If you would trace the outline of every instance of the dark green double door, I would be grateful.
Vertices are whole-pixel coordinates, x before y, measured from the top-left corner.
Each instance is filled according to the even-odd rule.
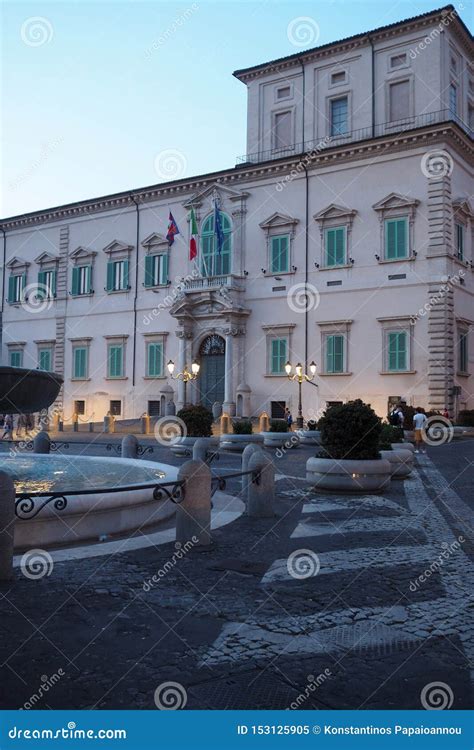
[[[206,408],[211,409],[214,402],[219,402],[222,404],[224,400],[225,384],[225,354],[207,354],[202,357],[199,383],[200,387],[200,398],[201,402]]]

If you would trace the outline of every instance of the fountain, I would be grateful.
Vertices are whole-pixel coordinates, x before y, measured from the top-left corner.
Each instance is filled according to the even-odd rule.
[[[9,454],[0,454],[0,470],[10,475],[13,480],[16,496],[16,520],[14,534],[14,546],[18,549],[37,547],[45,548],[98,540],[113,535],[128,534],[166,519],[175,512],[174,495],[179,491],[173,485],[177,479],[177,469],[170,465],[136,459],[122,458],[108,458],[58,454],[28,454],[12,450]],[[50,406],[57,397],[63,381],[59,375],[42,371],[0,366],[0,412],[13,414],[37,412]]]

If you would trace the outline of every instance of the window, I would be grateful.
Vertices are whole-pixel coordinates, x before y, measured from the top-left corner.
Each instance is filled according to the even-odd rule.
[[[401,218],[391,219],[385,219],[385,260],[394,260],[408,257],[408,221],[406,217]]]
[[[452,83],[449,88],[449,104],[450,112],[452,116],[457,116],[457,87]]]
[[[271,353],[270,370],[271,374],[285,374],[285,365],[288,359],[287,350],[287,338],[279,338],[277,339],[272,339],[271,344]]]
[[[270,268],[272,274],[285,273],[289,271],[289,235],[283,235],[281,236],[275,236],[270,238]]]
[[[72,359],[73,357],[73,371],[72,378],[74,379],[83,380],[88,378],[88,348],[84,346],[75,346],[73,349]]]
[[[129,290],[129,260],[119,260],[117,261],[110,261],[107,265],[107,284],[106,291],[110,292],[115,291]]]
[[[459,372],[464,373],[468,373],[468,333],[465,329],[459,332],[458,339],[458,362]]]
[[[40,271],[38,275],[38,289],[35,295],[40,299],[53,299],[56,295],[56,270],[48,270],[46,271]]]
[[[276,149],[287,148],[292,145],[292,115],[290,111],[285,112],[276,113],[274,117],[273,148]]]
[[[330,132],[331,136],[342,135],[348,133],[348,101],[347,97],[342,97],[337,99],[332,100],[330,104]]]
[[[161,410],[160,405],[160,401],[156,400],[150,400],[149,399],[148,404],[147,412],[150,417],[159,417],[160,415]]]
[[[408,370],[408,335],[407,331],[389,331],[387,334],[387,370],[390,372],[404,371]]]
[[[9,284],[8,303],[18,303],[22,302],[23,296],[23,291],[26,286],[26,274],[22,273],[23,274],[14,274],[9,277]]]
[[[19,350],[15,350],[17,351],[10,351],[9,354],[10,366],[13,367],[22,367],[23,357],[23,352]]]
[[[455,72],[457,71],[457,63],[456,58],[452,55],[451,54],[450,61],[450,65],[451,69]]]
[[[148,342],[147,347],[147,377],[161,377],[163,374],[163,344],[160,342]]]
[[[338,71],[331,74],[331,85],[335,85],[339,84],[347,82],[346,81],[346,72],[344,71]]]
[[[45,348],[43,349],[39,349],[38,354],[38,368],[43,371],[52,372],[52,348]]]
[[[389,121],[393,122],[410,117],[410,82],[407,80],[390,84],[389,89]]]
[[[291,94],[291,88],[290,86],[287,86],[283,87],[277,88],[276,96],[277,100],[285,99],[290,98]]]
[[[145,280],[144,284],[146,288],[162,285],[166,285],[168,282],[168,253],[153,255],[149,255],[145,257]]]
[[[109,406],[109,413],[113,416],[120,416],[121,414],[121,405],[122,405],[120,400],[111,400]]]
[[[81,266],[73,267],[72,272],[72,296],[78,296],[91,294],[92,290],[91,282],[92,278],[92,265],[87,265],[85,266]]]
[[[85,401],[83,400],[75,400],[74,403],[74,413],[78,415],[84,415],[85,413]]]
[[[212,214],[205,219],[202,225],[201,234],[201,242],[202,276],[208,276],[225,275],[231,272],[232,227],[229,217],[221,211],[219,211],[223,236],[222,252],[218,253],[217,241],[214,232],[214,214]]]
[[[122,378],[124,374],[123,361],[123,344],[109,344],[108,349],[108,363],[107,378]]]
[[[464,236],[465,228],[463,224],[457,223],[455,225],[456,255],[459,260],[464,260]]]
[[[400,53],[390,57],[390,68],[393,69],[399,68],[405,66],[407,63],[407,53]]]
[[[335,335],[327,335],[326,340],[326,359],[325,361],[327,373],[341,373],[345,371],[344,360],[344,336],[339,334]]]
[[[325,235],[325,265],[329,267],[346,264],[346,227],[326,228]]]
[[[270,401],[270,407],[271,419],[284,419],[285,415],[286,401]]]

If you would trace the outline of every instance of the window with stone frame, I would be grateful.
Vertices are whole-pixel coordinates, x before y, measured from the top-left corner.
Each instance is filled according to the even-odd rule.
[[[414,329],[413,317],[389,317],[377,319],[381,323],[382,335],[382,369],[381,374],[390,374],[413,373],[413,327]]]
[[[168,333],[164,332],[156,333],[144,334],[145,354],[145,372],[144,377],[148,379],[162,378],[166,378],[165,369],[165,344]]]
[[[294,272],[292,254],[293,256],[293,243],[295,236],[295,229],[299,219],[276,212],[259,224],[260,228],[265,232],[267,247],[267,252],[266,271],[267,275],[279,275]]]
[[[455,258],[465,263],[474,261],[473,240],[474,218],[474,213],[468,200],[464,198],[457,198],[453,203],[453,217],[454,221],[453,228],[453,254]]]
[[[352,265],[353,260],[350,251],[353,221],[358,211],[334,204],[331,204],[313,217],[319,225],[321,242],[321,254],[315,262],[321,270]]]
[[[468,322],[458,321],[457,324],[457,375],[469,375],[469,330],[470,328]]]
[[[414,260],[416,256],[414,245],[414,228],[416,212],[419,200],[393,193],[372,206],[378,214],[380,223],[380,244],[375,253],[379,262],[392,262]]]
[[[352,320],[346,320],[324,321],[318,322],[321,334],[320,363],[320,375],[345,375],[350,374],[348,365],[349,355],[349,342]]]
[[[169,263],[170,247],[167,238],[157,233],[153,233],[144,240],[142,244],[146,251],[144,262],[144,277],[143,286],[146,288],[151,288],[168,285],[169,281]]]
[[[286,377],[285,364],[291,357],[291,343],[292,331],[296,324],[277,324],[262,327],[266,336],[266,372],[268,376],[282,376]]]
[[[91,337],[80,338],[70,339],[71,345],[71,380],[89,380],[89,358],[90,346],[92,339]]]
[[[5,265],[9,272],[8,281],[8,285],[7,300],[9,304],[20,304],[26,301],[26,296],[28,269],[31,264],[21,258],[14,257]]]
[[[125,292],[131,289],[129,272],[130,262],[130,255],[132,250],[132,246],[117,240],[115,240],[105,247],[103,251],[108,257],[106,273],[106,282],[105,291],[108,293]]]

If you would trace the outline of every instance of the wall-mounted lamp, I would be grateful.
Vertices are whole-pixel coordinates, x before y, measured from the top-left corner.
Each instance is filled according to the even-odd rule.
[[[318,269],[319,269],[320,265],[318,262],[314,262],[315,267]]]
[[[262,268],[261,269],[262,274],[266,275],[264,274],[266,274],[266,269]]]
[[[380,261],[380,256],[377,254],[375,254],[375,257],[377,261]]]

